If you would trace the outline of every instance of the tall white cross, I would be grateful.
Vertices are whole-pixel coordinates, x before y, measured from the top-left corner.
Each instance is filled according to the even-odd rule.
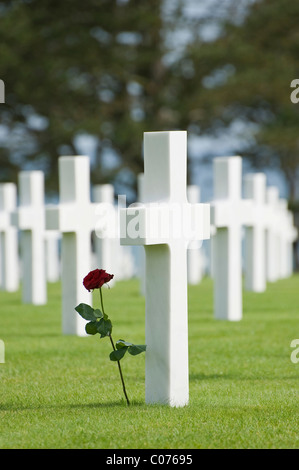
[[[297,237],[297,231],[294,226],[293,219],[293,215],[288,209],[288,204],[286,199],[279,199],[278,204],[279,226],[279,278],[286,278],[292,275],[293,244]]]
[[[140,291],[141,295],[145,296],[145,250],[144,246],[140,246],[139,248],[138,246],[138,273],[140,281]],[[144,203],[144,173],[139,173],[137,179],[137,189],[138,193],[137,198],[139,203]]]
[[[279,223],[279,265],[278,270],[279,268],[278,275],[279,279],[282,279],[288,277],[287,271],[288,265],[288,249],[289,247],[287,242],[287,238],[286,234],[288,226],[288,209],[287,204],[288,204],[286,199],[280,198],[278,201],[278,205],[277,210],[280,222]]]
[[[21,232],[21,249],[22,271],[22,297],[24,303],[31,303],[37,305],[41,305],[47,303],[47,291],[44,240],[45,220],[44,191],[44,174],[40,171],[23,171],[19,173],[19,206],[13,216],[13,220]]]
[[[94,240],[97,268],[106,270],[109,274],[115,274],[117,271],[117,262],[119,261],[120,251],[120,246],[118,237],[117,220],[117,213],[114,204],[114,187],[110,184],[105,184],[101,185],[95,185],[93,188],[93,200],[97,203],[101,203],[99,207],[102,213],[98,215],[99,217],[97,226],[95,228]],[[114,285],[116,278],[114,277],[109,283],[110,288]]]
[[[266,191],[266,198],[268,206],[268,220],[266,236],[266,270],[267,280],[270,282],[276,282],[280,276],[279,272],[280,252],[280,243],[279,238],[280,234],[279,217],[278,210],[279,192],[278,188],[274,186],[269,186]]]
[[[146,322],[145,329],[146,343],[145,398],[147,403],[164,403],[173,406],[183,406],[188,403],[189,393],[188,362],[187,267],[187,250],[190,240],[209,238],[210,221],[208,204],[191,204],[186,201],[187,134],[184,130],[170,132],[149,132],[144,134],[144,206],[125,209],[121,209],[121,243],[132,245],[144,245],[146,256],[146,291],[145,295],[146,313]]]
[[[287,262],[286,275],[290,277],[293,273],[293,259],[294,255],[293,250],[293,244],[298,238],[298,230],[295,225],[294,222],[294,214],[290,211],[288,211],[287,217],[286,240],[288,248],[288,253],[287,254],[288,258]]]
[[[18,290],[19,286],[19,269],[18,246],[18,235],[16,227],[11,224],[11,214],[16,210],[17,200],[17,191],[15,183],[2,183],[0,186],[0,256],[1,270],[0,275],[1,283],[1,288],[9,292],[14,292]]]
[[[197,240],[190,243],[188,247],[187,257],[188,279],[188,284],[192,285],[196,285],[200,282],[202,278],[203,264],[203,258],[201,248],[202,241]],[[195,185],[189,185],[187,188],[187,198],[189,203],[195,204],[200,202],[200,190],[199,186]]]
[[[250,201],[242,200],[241,188],[242,184],[242,159],[238,156],[231,157],[219,157],[214,159],[213,164],[214,188],[214,199],[211,205],[211,215],[212,223],[215,227],[216,231],[212,239],[213,265],[214,289],[214,312],[215,318],[236,321],[241,320],[242,316],[242,225],[247,224],[251,205]]]
[[[59,231],[49,230],[45,230],[45,245],[46,267],[46,273],[47,281],[53,283],[59,281],[60,277],[60,252],[59,248],[61,236]]]
[[[60,203],[56,206],[47,208],[46,215],[46,230],[58,230],[62,233],[61,254],[62,309],[62,329],[64,334],[71,334],[81,336],[86,336],[85,327],[86,321],[74,311],[75,307],[80,303],[92,304],[92,294],[83,287],[83,279],[91,269],[91,233],[95,228],[97,217],[97,205],[90,202],[90,165],[88,156],[67,156],[59,158],[59,183]]]
[[[264,292],[266,288],[266,231],[268,220],[268,208],[266,204],[266,175],[263,173],[258,173],[254,174],[247,174],[244,178],[244,196],[253,202],[249,224],[245,230],[245,288],[249,291],[260,292]]]

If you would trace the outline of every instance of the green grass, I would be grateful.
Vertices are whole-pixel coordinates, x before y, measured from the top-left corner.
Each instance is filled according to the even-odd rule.
[[[75,448],[132,449],[257,448],[299,448],[299,365],[290,361],[292,339],[299,338],[299,276],[270,285],[264,294],[243,293],[244,316],[241,322],[218,321],[213,318],[212,281],[206,278],[199,286],[189,287],[189,351],[190,373],[190,404],[182,409],[156,405],[144,405],[144,354],[134,357],[126,355],[121,364],[131,405],[127,407],[123,395],[116,363],[112,363],[108,357],[111,350],[108,338],[100,340],[99,335],[82,338],[61,335],[60,284],[48,285],[48,304],[42,307],[21,304],[21,293],[12,294],[0,292],[0,338],[5,342],[5,363],[0,365],[0,448]],[[139,296],[139,283],[135,281],[120,282],[104,293],[105,307],[114,324],[113,340],[121,338],[136,344],[144,343],[144,299]]]

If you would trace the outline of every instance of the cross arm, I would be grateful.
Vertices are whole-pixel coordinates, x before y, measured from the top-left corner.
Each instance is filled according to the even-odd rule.
[[[176,203],[169,204],[159,203],[150,203],[146,204],[139,204],[129,208],[120,210],[121,245],[144,245],[169,244],[173,241],[178,240],[188,243],[192,241],[206,239],[210,238],[210,205],[201,203],[197,204],[192,204],[186,203],[182,204]]]

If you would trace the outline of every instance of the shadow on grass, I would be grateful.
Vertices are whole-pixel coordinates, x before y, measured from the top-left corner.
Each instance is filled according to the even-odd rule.
[[[117,401],[111,401],[103,403],[90,403],[62,404],[53,405],[49,404],[40,404],[35,406],[34,404],[25,406],[18,404],[10,403],[12,404],[0,404],[0,411],[14,411],[43,410],[68,410],[101,409],[116,408],[131,409],[145,405],[144,402],[138,401],[131,402],[129,407],[124,400],[119,400]]]
[[[112,401],[103,403],[98,403],[76,404],[71,404],[67,406],[66,407],[66,408],[73,409],[85,409],[104,408],[102,409],[109,408],[114,408],[119,407],[129,409],[133,408],[137,406],[143,406],[145,402],[141,402],[135,401],[133,402],[128,406],[124,400],[120,400],[116,401]]]
[[[292,375],[284,376],[277,377],[274,373],[273,376],[263,375],[252,375],[230,374],[210,374],[198,373],[196,374],[190,374],[189,379],[191,381],[197,381],[216,380],[223,379],[221,380],[240,381],[271,381],[294,380],[298,380],[298,376],[296,374]]]
[[[210,380],[219,379],[230,380],[239,378],[232,374],[212,374],[198,373],[196,374],[190,374],[189,379],[190,381],[205,380]]]

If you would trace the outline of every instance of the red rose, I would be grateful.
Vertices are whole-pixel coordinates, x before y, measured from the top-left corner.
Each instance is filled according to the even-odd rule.
[[[105,270],[101,269],[96,269],[86,274],[88,275],[84,277],[83,282],[84,287],[89,291],[93,290],[94,289],[99,288],[105,283],[109,282],[114,276],[114,275],[107,273]]]

